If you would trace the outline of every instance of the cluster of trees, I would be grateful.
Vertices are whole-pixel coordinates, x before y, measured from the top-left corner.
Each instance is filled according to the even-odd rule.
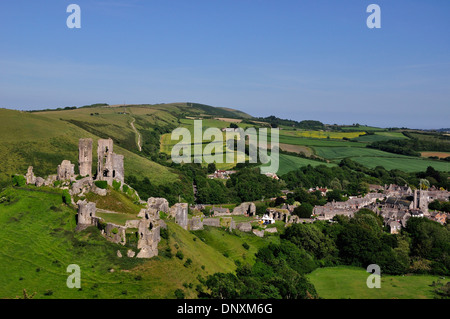
[[[318,121],[310,120],[306,120],[298,122],[299,121],[285,119],[281,119],[277,117],[272,115],[273,116],[264,117],[260,117],[256,120],[268,123],[273,127],[275,128],[281,126],[281,125],[293,127],[301,129],[310,130],[323,130],[325,126],[322,122]]]
[[[446,152],[446,151],[450,151],[450,138],[442,134],[421,134],[415,133],[414,135],[408,132],[404,132],[402,133],[410,139],[395,140],[381,141],[371,143],[366,147],[377,149],[388,152],[405,155],[414,156],[421,156],[420,151],[433,151],[438,150]]]
[[[168,199],[170,206],[178,202],[179,202],[179,195],[184,200],[192,204],[194,201],[192,190],[192,184],[190,180],[184,176],[180,174],[180,181],[173,183],[166,183],[162,185],[155,185],[146,177],[140,180],[134,175],[127,175],[125,178],[125,182],[138,192],[139,196],[143,199],[146,199],[150,197],[162,197]]]
[[[229,273],[216,273],[201,281],[203,285],[207,290],[206,294],[202,288],[199,292],[199,298],[220,299],[312,299],[319,298],[314,287],[304,275],[317,267],[312,256],[289,241],[284,240],[279,244],[270,244],[266,247],[259,249],[256,255],[256,262],[251,266],[246,264],[238,266],[236,275]]]
[[[177,168],[180,170],[180,181],[175,183],[166,183],[163,185],[153,185],[148,178],[140,179],[132,175],[126,176],[126,183],[135,189],[142,198],[155,197],[165,197],[171,204],[171,205],[179,201],[179,195],[185,201],[189,203],[214,204],[234,203],[239,204],[246,201],[256,201],[265,198],[275,197],[280,194],[280,186],[279,182],[260,173],[260,169],[245,167],[234,174],[230,175],[231,178],[225,182],[224,180],[216,180],[207,178],[208,167],[203,167],[199,164],[192,163],[181,165]],[[193,187],[193,183],[197,187],[196,201],[194,200]]]
[[[391,184],[418,186],[421,179],[427,179],[431,185],[448,189],[450,188],[449,173],[436,171],[433,167],[428,167],[425,172],[412,173],[408,173],[398,170],[386,170],[383,166],[378,166],[372,169],[364,166],[349,159],[344,159],[340,162],[338,167],[328,167],[321,165],[316,167],[308,166],[290,172],[280,177],[286,182],[288,189],[294,189],[298,187],[309,188],[319,186],[326,186],[330,188],[344,191],[349,195],[355,195],[367,193],[369,184],[374,184],[378,185]]]
[[[428,208],[432,210],[441,211],[445,212],[450,213],[450,201],[443,201],[435,200],[429,204]]]
[[[426,218],[410,218],[405,229],[399,234],[390,234],[384,230],[382,218],[370,210],[362,209],[352,218],[337,216],[332,223],[318,222],[311,224],[295,224],[287,228],[281,239],[279,244],[271,244],[258,250],[255,263],[251,266],[238,263],[236,274],[216,273],[201,280],[202,288],[198,289],[199,297],[222,299],[259,298],[291,299],[298,298],[317,298],[317,292],[304,275],[318,268],[340,265],[351,265],[365,268],[371,264],[378,264],[383,274],[401,275],[408,273],[450,275],[450,229]]]

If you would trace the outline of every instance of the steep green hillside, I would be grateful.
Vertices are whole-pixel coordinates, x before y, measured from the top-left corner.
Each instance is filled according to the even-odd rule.
[[[88,109],[79,109],[71,111],[62,111],[31,113],[10,110],[0,109],[0,116],[2,124],[0,128],[0,155],[0,185],[6,183],[12,174],[25,174],[28,166],[33,166],[36,175],[44,177],[51,174],[56,174],[56,168],[65,158],[78,166],[78,139],[90,137],[94,140],[93,155],[93,172],[96,168],[96,143],[99,138],[112,137],[116,143],[114,147],[115,153],[124,155],[125,174],[132,174],[147,177],[156,185],[166,182],[176,182],[177,176],[170,169],[138,155],[127,149],[121,147],[121,136],[127,136],[125,127],[128,123],[126,119],[119,121],[114,114],[105,111],[105,115],[99,116],[92,116],[88,114],[103,108],[92,108]],[[105,125],[114,127],[109,131],[107,129],[99,136],[85,130],[85,126],[80,127],[68,122],[64,117],[71,118],[81,122],[82,117],[90,118],[90,126],[103,131],[102,123],[116,123]]]
[[[29,294],[36,293],[35,298],[175,298],[174,290],[183,289],[187,297],[196,298],[195,286],[198,284],[197,275],[204,277],[215,272],[233,272],[235,268],[233,260],[224,256],[220,251],[198,239],[195,235],[182,229],[172,222],[168,222],[168,239],[163,239],[159,245],[160,255],[149,260],[123,257],[117,257],[117,249],[125,256],[129,247],[111,243],[105,240],[96,228],[90,228],[78,233],[74,232],[76,211],[62,204],[61,193],[55,189],[29,187],[22,189],[8,188],[0,194],[0,240],[2,244],[0,251],[0,298],[13,298],[22,296],[23,288]],[[66,285],[68,274],[66,270],[69,264],[78,264],[81,269],[81,289],[69,289]],[[182,261],[174,255],[179,249],[184,255]],[[167,247],[171,247],[172,255],[171,259],[167,254]],[[186,267],[185,263],[189,257],[193,263]],[[192,288],[182,287],[186,284],[193,283]]]

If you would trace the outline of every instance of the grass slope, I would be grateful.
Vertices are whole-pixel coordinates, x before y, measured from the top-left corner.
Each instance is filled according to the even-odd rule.
[[[172,222],[168,222],[169,240],[163,239],[160,244],[160,256],[147,260],[123,257],[117,258],[117,249],[125,256],[129,248],[106,241],[94,227],[78,233],[74,232],[76,211],[62,204],[61,194],[57,190],[29,187],[24,189],[8,188],[0,194],[4,201],[0,205],[0,239],[1,243],[0,252],[0,298],[14,298],[21,295],[24,288],[29,294],[36,293],[35,298],[173,298],[175,289],[183,289],[188,298],[196,298],[195,287],[198,275],[203,277],[216,272],[233,272],[235,268],[233,260],[224,256],[221,252],[198,239],[195,235],[182,229]],[[68,274],[66,270],[69,264],[78,264],[81,269],[81,289],[69,289],[66,285]],[[184,259],[164,257],[162,251],[171,246],[173,256],[178,249],[184,253]],[[192,263],[187,269],[184,265],[187,258],[192,258]],[[193,283],[193,288],[183,288],[184,283]]]
[[[56,174],[56,167],[65,159],[69,160],[76,165],[75,171],[78,171],[78,139],[91,137],[94,141],[93,152],[93,173],[96,169],[97,148],[96,144],[99,137],[73,124],[60,120],[60,116],[79,118],[83,116],[91,117],[88,112],[100,111],[102,107],[76,110],[32,113],[0,109],[0,117],[2,121],[0,128],[0,154],[4,154],[0,158],[0,184],[5,183],[12,174],[25,174],[28,166],[33,166],[35,175],[44,177],[51,174]],[[168,182],[175,182],[179,177],[166,167],[153,162],[115,144],[114,152],[124,155],[125,174],[131,174],[139,176],[148,177],[154,184],[158,185]],[[92,125],[101,127],[101,122],[107,120],[97,116],[92,116]],[[116,126],[113,134],[121,134],[120,126]],[[131,143],[136,147],[134,132]],[[109,120],[115,121],[114,113]],[[124,120],[123,125],[128,125],[128,121]],[[96,120],[101,121],[96,124]],[[105,131],[105,137],[108,137]]]

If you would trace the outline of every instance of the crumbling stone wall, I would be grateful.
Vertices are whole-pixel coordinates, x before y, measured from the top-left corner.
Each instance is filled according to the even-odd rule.
[[[220,227],[220,220],[216,218],[207,218],[203,219],[203,225],[205,226],[216,227]]]
[[[126,228],[123,226],[118,225],[111,223],[107,223],[105,231],[106,238],[110,241],[114,243],[119,243],[125,246],[126,242]]]
[[[203,229],[203,224],[202,219],[198,217],[191,218],[193,219],[188,220],[188,229],[192,231],[201,230]]]
[[[250,202],[245,202],[234,208],[232,214],[235,215],[240,215],[255,216],[256,212],[256,206],[254,203]]]
[[[72,163],[68,160],[63,160],[61,164],[57,166],[57,180],[63,181],[66,180],[70,180],[74,178],[75,174],[74,164],[70,164]]]
[[[170,216],[175,218],[175,221],[178,225],[187,230],[188,222],[188,204],[186,203],[177,203],[171,207],[170,210]]]
[[[251,232],[252,230],[252,228],[251,223],[247,222],[241,222],[243,223],[239,223],[236,225],[236,229],[240,230],[238,231],[247,232]]]

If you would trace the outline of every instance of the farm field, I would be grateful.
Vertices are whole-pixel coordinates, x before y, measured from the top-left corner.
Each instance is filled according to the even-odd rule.
[[[353,267],[339,266],[341,267],[321,268],[317,269],[307,276],[314,285],[320,297],[327,299],[431,299],[434,297],[433,288],[429,286],[440,278],[438,276],[420,275],[398,276],[381,275],[381,288],[377,288],[369,289],[366,284],[366,280],[370,274],[364,269]]]
[[[368,143],[383,141],[398,139],[406,139],[408,138],[401,133],[399,132],[377,132],[372,135],[365,135],[352,139],[359,142],[363,142]]]
[[[450,171],[450,163],[441,161],[429,160],[419,158],[409,157],[394,157],[390,158],[384,157],[356,157],[351,159],[369,168],[373,168],[377,166],[382,166],[388,170],[397,169],[402,170],[406,172],[414,172],[425,171],[429,165],[430,166],[439,171]]]
[[[283,151],[290,152],[298,153],[298,154],[302,153],[306,155],[306,156],[310,156],[314,154],[313,150],[309,147],[300,145],[296,145],[280,143],[279,145],[281,150]]]
[[[326,131],[286,131],[285,130],[284,135],[299,137],[311,138],[326,139],[338,139],[342,140],[344,138],[352,139],[366,134],[365,132],[338,132],[330,131],[332,132]]]
[[[317,139],[308,138],[302,137],[298,137],[286,135],[282,133],[279,137],[279,142],[281,143],[295,145],[301,145],[311,147],[335,147],[339,146],[346,147],[365,147],[365,144],[362,143],[339,140]]]
[[[315,147],[316,154],[321,157],[329,159],[340,159],[348,157],[368,157],[366,156],[374,157],[407,158],[406,156],[390,153],[375,149],[367,148],[343,147]]]
[[[426,151],[428,152],[421,152],[421,156],[424,157],[434,157],[445,158],[450,157],[450,153],[448,152],[430,152]]]
[[[277,172],[274,172],[279,176],[281,176],[289,172],[297,169],[301,167],[309,165],[313,166],[324,165],[331,167],[331,166],[335,166],[336,164],[321,162],[294,156],[284,154],[280,154],[279,157],[279,167]],[[261,165],[264,166],[270,166],[268,165]]]

